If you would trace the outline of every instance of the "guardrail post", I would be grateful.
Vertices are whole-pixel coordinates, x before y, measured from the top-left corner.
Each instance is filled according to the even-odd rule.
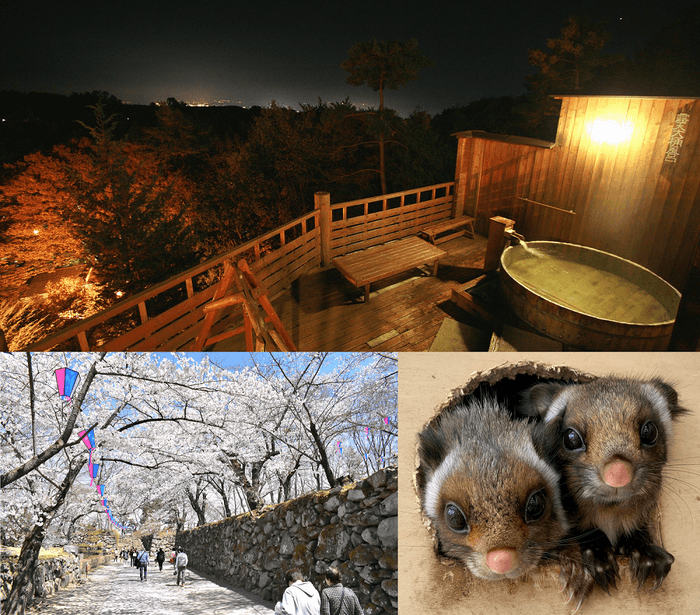
[[[316,192],[314,196],[314,201],[315,209],[319,210],[319,227],[321,266],[326,267],[331,265],[331,221],[330,196],[330,192]]]

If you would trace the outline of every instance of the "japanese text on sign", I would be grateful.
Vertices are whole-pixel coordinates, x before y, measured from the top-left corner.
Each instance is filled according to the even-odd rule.
[[[689,113],[678,113],[676,118],[674,124],[669,143],[669,147],[664,158],[666,162],[676,162],[679,156],[686,130],[690,117]]]

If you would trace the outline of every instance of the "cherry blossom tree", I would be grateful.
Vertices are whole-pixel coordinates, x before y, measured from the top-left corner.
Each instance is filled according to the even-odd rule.
[[[32,593],[37,555],[53,522],[56,535],[90,519],[103,519],[101,499],[85,470],[89,454],[99,469],[95,482],[105,486],[111,512],[123,525],[151,523],[183,529],[191,517],[200,525],[217,518],[259,508],[322,486],[333,486],[341,473],[361,473],[389,462],[396,452],[396,359],[394,355],[306,353],[251,355],[251,367],[233,370],[208,359],[197,361],[185,354],[101,353],[0,354],[0,457],[3,469],[0,497],[0,525],[22,543],[16,580],[3,608],[3,615],[19,613]],[[53,371],[65,365],[81,373],[81,381],[70,403],[59,399]],[[90,454],[77,432],[94,430],[95,445]],[[342,440],[345,451],[335,447]]]

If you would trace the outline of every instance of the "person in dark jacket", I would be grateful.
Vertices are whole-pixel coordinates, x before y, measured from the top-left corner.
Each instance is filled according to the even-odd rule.
[[[341,582],[341,576],[338,568],[330,567],[327,571],[325,577],[325,583],[329,586],[321,591],[321,598],[320,615],[363,615],[363,611],[358,598],[352,589],[344,587]]]
[[[159,571],[162,571],[162,567],[165,559],[165,554],[161,547],[159,549],[156,555],[156,563],[157,561],[159,567]]]

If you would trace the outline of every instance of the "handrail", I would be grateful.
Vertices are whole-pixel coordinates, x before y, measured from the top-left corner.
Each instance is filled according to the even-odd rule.
[[[334,210],[342,208],[347,208],[369,202],[374,202],[385,201],[397,198],[411,194],[415,194],[425,192],[432,190],[434,192],[442,188],[448,188],[454,185],[454,181],[432,185],[383,195],[382,195],[358,199],[351,201],[343,202],[331,205],[331,209]]]
[[[253,249],[257,260],[261,257],[260,245],[277,236],[281,236],[281,244],[285,245],[284,232],[318,217],[318,212],[312,211],[267,233],[246,242],[229,251],[211,258],[178,274],[172,276],[164,281],[124,299],[107,308],[103,311],[71,325],[60,331],[28,346],[26,350],[37,351],[50,350],[58,344],[74,337],[78,337],[82,352],[90,350],[84,333],[89,329],[121,314],[134,307],[144,305],[146,300],[150,299],[184,282],[187,284],[187,293],[189,298],[194,295],[194,289],[192,281],[194,277],[220,265],[240,254]],[[146,309],[141,309],[143,315]],[[142,322],[147,319],[142,318]]]
[[[254,263],[261,262],[260,270],[256,269],[257,274],[261,276],[268,270],[277,275],[284,269],[274,269],[274,265],[264,264],[268,260],[263,252],[265,243],[278,237],[279,247],[271,250],[270,255],[280,252],[287,262],[292,258],[282,249],[287,245],[286,232],[301,226],[302,236],[321,228],[323,217],[318,208],[275,229],[242,244],[224,253],[213,257],[136,294],[120,301],[100,312],[28,346],[26,350],[41,351],[51,350],[59,344],[73,338],[77,338],[81,351],[90,351],[86,332],[94,327],[120,315],[138,306],[141,323],[132,330],[159,317],[147,315],[146,301],[155,297],[183,283],[186,285],[187,302],[206,290],[195,292],[193,279],[198,275],[221,265],[230,259],[252,250],[254,255]],[[421,193],[432,191],[432,199],[425,200],[426,204],[431,200],[440,200],[442,204],[450,195],[454,182],[446,182],[439,184],[383,195],[329,205],[332,211],[344,209],[342,220],[330,221],[330,226],[335,230],[342,224],[355,225],[364,217],[391,216],[396,209],[387,209],[387,204],[390,200],[400,198],[401,202],[400,207],[404,207],[406,196],[417,194],[417,203],[421,203]],[[347,218],[347,208],[365,203],[364,215]],[[368,203],[383,202],[382,211],[369,214]],[[342,249],[341,253],[359,248],[354,245]],[[436,192],[445,189],[445,196],[436,197]],[[309,221],[314,220],[314,227],[309,230]],[[322,241],[318,237],[317,244]],[[317,248],[320,254],[320,244]],[[295,279],[289,279],[290,284]]]

